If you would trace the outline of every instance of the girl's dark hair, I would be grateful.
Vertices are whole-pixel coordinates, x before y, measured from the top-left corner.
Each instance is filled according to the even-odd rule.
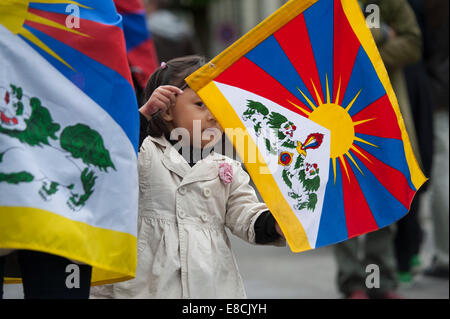
[[[173,60],[166,62],[166,66],[164,69],[160,67],[154,72],[147,83],[143,93],[143,101],[141,101],[141,106],[149,99],[152,94],[159,86],[166,85],[172,85],[182,89],[188,86],[184,79],[207,63],[205,57],[194,55],[171,59]],[[148,134],[153,137],[169,136],[170,132],[167,124],[163,119],[159,110],[156,114],[152,115],[148,125]]]

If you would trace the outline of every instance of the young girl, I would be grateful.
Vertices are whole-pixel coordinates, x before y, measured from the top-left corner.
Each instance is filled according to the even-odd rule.
[[[133,298],[246,298],[243,285],[225,228],[229,228],[232,233],[251,243],[262,244],[269,243],[280,246],[286,245],[281,231],[264,203],[259,202],[254,190],[249,184],[249,177],[238,162],[219,154],[203,149],[219,141],[222,134],[222,129],[196,93],[188,87],[183,79],[205,64],[205,60],[197,56],[188,56],[163,63],[150,79],[145,90],[145,104],[140,108],[141,118],[141,145],[138,157],[139,178],[138,261],[135,279],[117,284],[92,288],[92,297]],[[189,134],[187,140],[189,145],[178,152],[174,146],[185,145],[177,140],[170,140],[170,134],[173,129]],[[182,156],[186,150],[190,153],[200,148],[207,157],[196,161],[190,156]],[[196,130],[202,133],[204,139],[194,137]]]

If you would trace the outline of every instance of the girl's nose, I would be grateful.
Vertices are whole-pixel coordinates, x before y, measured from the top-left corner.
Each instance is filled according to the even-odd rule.
[[[207,113],[206,117],[207,115],[207,120],[210,121],[216,121],[215,117],[213,116],[209,109],[208,108]]]

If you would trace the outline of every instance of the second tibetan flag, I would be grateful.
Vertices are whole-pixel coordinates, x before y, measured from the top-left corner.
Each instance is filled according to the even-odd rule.
[[[158,65],[158,59],[153,39],[151,34],[147,27],[145,15],[145,10],[141,0],[114,0],[115,5],[119,14],[121,14],[123,19],[123,28],[125,37],[128,59],[131,71],[137,84],[140,86],[140,89],[144,89],[150,76],[154,72]]]

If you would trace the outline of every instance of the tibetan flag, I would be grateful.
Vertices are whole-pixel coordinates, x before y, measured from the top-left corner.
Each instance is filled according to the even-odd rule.
[[[0,244],[0,249],[26,249],[40,251],[61,256],[93,266],[92,285],[121,281],[134,277],[137,261],[137,206],[138,194],[137,153],[139,130],[138,109],[127,59],[121,17],[117,12],[112,0],[80,0],[76,1],[50,0],[1,0],[0,5]],[[10,278],[12,283],[19,278]]]
[[[416,192],[426,179],[420,170],[412,151],[396,98],[383,63],[359,6],[356,0],[294,0],[289,2],[204,67],[187,78],[188,84],[202,99],[222,126],[237,150],[262,196],[284,233],[292,251],[299,252],[339,242],[389,225],[406,215]]]
[[[143,89],[146,85],[149,78],[158,65],[158,60],[153,39],[150,32],[147,27],[144,8],[141,0],[114,0],[117,10],[123,16],[123,29],[124,31],[128,58],[132,73],[136,80],[138,85]]]

